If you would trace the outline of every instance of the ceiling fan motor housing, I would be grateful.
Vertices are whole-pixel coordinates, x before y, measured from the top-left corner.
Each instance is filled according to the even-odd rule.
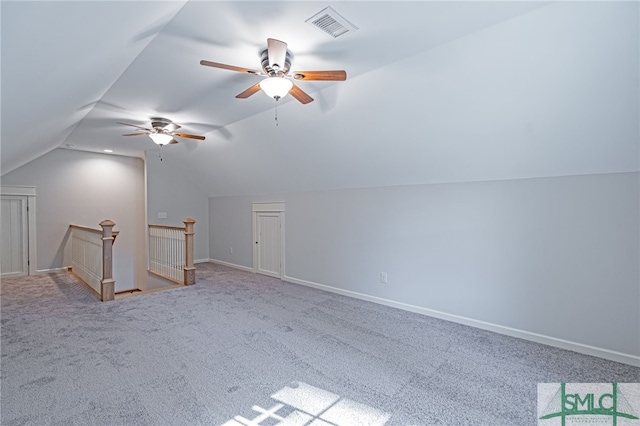
[[[172,124],[171,120],[165,119],[167,118],[156,117],[152,117],[150,118],[152,126],[155,129],[163,129],[169,125]]]
[[[292,54],[287,50],[284,64],[276,64],[281,66],[279,69],[273,69],[269,64],[268,48],[261,52],[261,64],[262,68],[266,74],[272,77],[275,76],[279,76],[283,77],[289,72],[292,58]]]

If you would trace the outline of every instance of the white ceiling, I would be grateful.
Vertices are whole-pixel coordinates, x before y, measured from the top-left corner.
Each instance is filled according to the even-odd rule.
[[[99,1],[63,2],[2,1],[2,123],[1,167],[3,175],[58,147],[98,152],[111,148],[118,155],[145,157],[143,152],[157,149],[147,136],[122,137],[134,129],[119,125],[115,121],[149,126],[149,117],[161,116],[183,125],[183,132],[206,135],[206,141],[181,140],[181,144],[164,148],[165,157],[210,195],[423,182],[429,180],[407,172],[403,179],[386,178],[384,169],[358,177],[352,161],[368,147],[350,136],[353,152],[343,157],[333,144],[310,143],[320,122],[325,130],[335,125],[336,138],[349,124],[352,116],[376,103],[397,102],[397,111],[434,107],[414,100],[433,98],[433,93],[421,93],[420,77],[432,82],[461,70],[446,70],[447,65],[461,63],[438,51],[474,33],[479,41],[487,29],[519,20],[526,26],[527,16],[554,8],[542,2],[428,1],[401,2],[393,1],[290,2],[272,1],[107,2]],[[274,127],[274,101],[259,93],[241,101],[234,96],[258,81],[258,77],[199,65],[203,59],[259,70],[259,55],[269,37],[285,41],[294,56],[292,70],[345,69],[349,78],[344,82],[298,82],[299,86],[317,100],[306,106],[288,97],[279,102],[279,127]],[[358,32],[334,39],[304,22],[328,4],[359,28]],[[397,156],[398,150],[378,148],[367,163],[396,162],[391,171],[403,170],[403,162],[414,159],[410,134],[395,142],[407,157]],[[259,184],[249,172],[265,160],[282,162],[282,177],[274,172],[272,185]],[[412,101],[394,98],[394,81],[411,81],[413,90],[403,90]],[[421,62],[424,51],[440,56],[439,66]],[[298,185],[282,184],[295,173]],[[358,115],[352,122],[368,123]],[[378,118],[369,124],[381,126]],[[450,152],[437,161],[447,161]],[[538,124],[532,117],[529,126]]]

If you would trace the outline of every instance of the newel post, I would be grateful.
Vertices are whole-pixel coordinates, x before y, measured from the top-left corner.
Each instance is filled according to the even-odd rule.
[[[115,237],[113,235],[113,228],[116,224],[110,220],[105,220],[100,223],[102,230],[102,245],[103,267],[103,271],[101,283],[101,301],[112,301],[115,297],[115,281],[113,278],[112,257],[113,259],[112,248]]]
[[[191,285],[195,284],[194,250],[194,232],[193,228],[196,221],[192,218],[186,218],[183,222],[185,225],[185,253],[184,282],[185,285]]]

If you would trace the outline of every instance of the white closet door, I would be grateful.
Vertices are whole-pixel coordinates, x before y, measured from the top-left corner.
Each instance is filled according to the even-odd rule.
[[[0,241],[1,253],[0,276],[3,278],[28,275],[29,270],[28,257],[28,229],[27,196],[2,195],[1,200],[1,209],[0,213],[1,231]]]
[[[256,239],[256,272],[278,278],[282,278],[282,259],[281,236],[281,212],[256,212],[256,227],[255,231]]]

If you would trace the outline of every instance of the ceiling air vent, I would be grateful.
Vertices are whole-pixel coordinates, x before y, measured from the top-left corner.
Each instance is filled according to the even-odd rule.
[[[348,33],[354,32],[359,29],[343,17],[330,7],[326,7],[326,8],[305,21],[305,22],[318,28],[332,37],[336,38]]]

